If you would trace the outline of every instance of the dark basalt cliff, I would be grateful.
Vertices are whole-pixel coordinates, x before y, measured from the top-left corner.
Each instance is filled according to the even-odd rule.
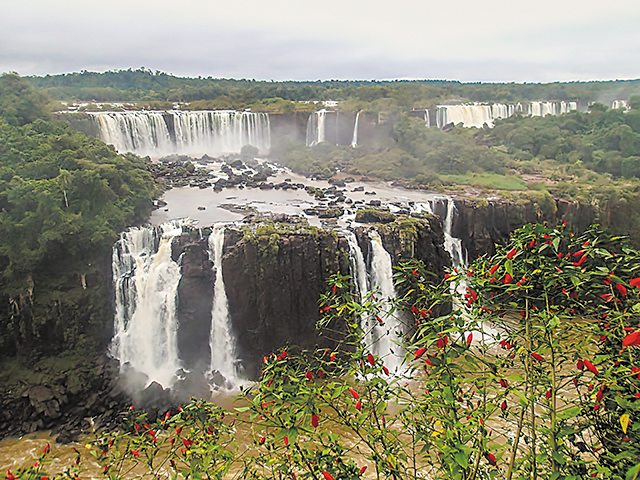
[[[453,220],[452,229],[452,236],[461,239],[470,261],[480,255],[495,253],[495,244],[505,244],[513,231],[527,223],[546,222],[550,225],[556,225],[567,221],[567,227],[572,231],[579,232],[583,231],[596,220],[596,209],[591,206],[559,199],[554,201],[551,197],[541,197],[539,201],[531,200],[512,201],[504,199],[491,200],[479,199],[458,199],[454,201],[457,213]],[[442,209],[447,207],[440,206],[436,210],[436,214],[444,216]]]
[[[348,242],[336,232],[328,230],[306,229],[284,233],[274,229],[261,233],[227,229],[225,235],[222,269],[229,309],[229,316],[237,343],[237,353],[249,377],[256,377],[263,356],[285,345],[293,345],[300,348],[333,346],[332,340],[319,335],[316,324],[320,317],[317,299],[327,288],[327,279],[334,273],[348,274],[350,267]],[[194,239],[186,233],[174,242],[173,258],[181,258],[183,275],[178,288],[178,317],[180,325],[178,336],[180,355],[186,369],[202,371],[208,364],[210,355],[208,341],[211,322],[211,307],[214,293],[212,264],[207,254],[208,248],[206,239]],[[416,219],[400,216],[394,223],[375,226],[394,264],[414,257],[424,261],[428,269],[441,277],[449,263],[448,255],[444,250],[441,224],[439,218]],[[359,227],[355,232],[365,258],[369,255],[368,227]]]

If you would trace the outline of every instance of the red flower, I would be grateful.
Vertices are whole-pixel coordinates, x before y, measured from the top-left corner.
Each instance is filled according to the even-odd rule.
[[[15,480],[16,477],[15,476],[11,474],[10,470],[7,470],[6,480]]]
[[[328,472],[326,471],[322,471],[323,477],[324,475],[325,480],[334,480],[333,476]]]
[[[580,370],[582,371],[584,368],[584,364],[583,360],[579,359],[576,363],[576,367]]]
[[[499,382],[502,388],[508,388],[509,384],[507,380],[505,379],[500,379],[500,382]]]
[[[262,436],[259,442],[260,445],[264,444],[266,440],[266,437],[263,436],[263,438]]]
[[[358,401],[355,406],[356,410],[360,411],[361,409],[361,400],[358,400]]]
[[[330,357],[330,361],[332,362],[334,361],[336,357],[336,353],[335,352],[331,354]]]
[[[627,347],[633,345],[640,345],[640,331],[636,331],[626,336],[623,340],[623,346]]]
[[[548,390],[545,394],[546,399],[550,399],[552,395],[552,394],[551,390]]]
[[[415,358],[419,358],[426,352],[426,348],[425,347],[421,347],[414,352]]]
[[[427,356],[425,359],[425,363],[428,365],[433,367],[434,366],[433,364]]]
[[[141,456],[140,455],[139,452],[135,450],[131,450],[131,454],[137,457]]]
[[[424,310],[420,310],[419,313],[422,318],[427,318],[428,316],[427,312]]]
[[[507,258],[510,259],[511,259],[516,255],[517,251],[514,247],[507,255]]]
[[[442,339],[438,339],[437,343],[437,347],[438,349],[442,349],[444,345],[444,341]]]
[[[558,258],[562,258],[562,254],[560,251],[557,255]]]
[[[529,246],[530,248],[534,246],[535,244],[535,240],[531,240],[531,243],[530,241]]]
[[[629,281],[629,284],[633,286],[633,287],[640,288],[640,277],[636,277],[638,278],[634,278]]]
[[[489,272],[490,276],[491,274],[492,276],[499,267],[499,264],[497,264],[492,266]]]
[[[582,250],[580,250],[571,255],[574,257],[582,256],[584,253],[584,251]]]
[[[504,284],[508,284],[511,283],[512,279],[512,276],[508,273],[506,273],[504,279]]]
[[[382,368],[385,374],[388,375],[389,375],[389,371],[387,367],[385,366],[382,367]]]
[[[47,444],[43,450],[43,454],[47,455],[50,451],[50,444]]]
[[[358,393],[352,388],[349,388],[349,390],[354,399],[358,399],[360,398]]]
[[[305,378],[306,376],[307,380],[312,381],[313,379],[313,373],[310,371],[307,371],[305,374]]]
[[[288,438],[285,434],[284,438],[284,442],[285,446],[288,446],[289,444]]]
[[[533,358],[534,358],[539,361],[544,362],[544,358],[539,354],[535,352],[532,353]]]
[[[595,375],[598,375],[599,373],[596,367],[588,360],[584,360],[584,363],[585,367]]]
[[[372,366],[375,365],[375,358],[370,352],[367,356],[367,360]]]
[[[315,414],[313,414],[311,418],[311,422],[313,427],[315,428],[318,426],[319,422],[319,417]]]
[[[418,274],[418,273],[414,268],[412,271],[412,275],[413,275],[417,276]]]
[[[604,300],[604,301],[609,302],[613,300],[613,296],[610,294],[603,294],[599,296]]]
[[[488,452],[486,454],[485,452],[485,457],[489,464],[493,466],[496,466],[496,458],[492,453]]]
[[[507,409],[507,404],[506,400],[504,401],[500,404],[500,408],[501,408],[503,412]]]
[[[366,471],[367,467],[368,466],[364,466],[360,469],[359,474],[361,475]]]
[[[470,345],[472,343],[473,337],[473,333],[469,333],[469,334],[466,341],[467,345]]]
[[[619,291],[621,295],[626,296],[627,294],[627,289],[621,284],[616,284],[615,286],[618,291]]]

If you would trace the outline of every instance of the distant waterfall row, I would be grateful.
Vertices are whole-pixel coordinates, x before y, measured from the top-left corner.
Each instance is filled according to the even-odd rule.
[[[360,117],[363,112],[359,110],[355,115],[355,119],[349,111],[343,113],[322,109],[310,114],[307,121],[306,130],[306,146],[312,146],[324,142],[329,142],[338,145],[349,145],[354,148],[358,146],[359,128]],[[348,130],[350,136],[346,139],[344,133]]]
[[[482,128],[485,123],[492,128],[495,119],[506,118],[518,113],[525,115],[534,116],[559,115],[577,109],[577,102],[547,102],[538,101],[525,104],[519,103],[514,105],[502,104],[497,104],[483,105],[479,104],[461,105],[438,105],[436,108],[436,127],[441,128],[448,124],[452,124],[456,125],[461,123],[466,127],[473,127]]]
[[[216,155],[224,153],[239,153],[242,147],[248,144],[258,148],[262,152],[268,152],[271,144],[270,123],[268,114],[232,111],[133,111],[129,112],[112,112],[88,113],[97,126],[102,140],[113,145],[120,152],[130,152],[157,157],[174,153],[199,155],[206,154]]]
[[[114,335],[110,349],[111,355],[119,360],[122,368],[131,368],[146,375],[148,384],[155,381],[166,387],[172,386],[177,378],[177,373],[183,366],[179,357],[178,341],[177,292],[182,275],[180,261],[172,260],[172,246],[174,239],[182,233],[182,223],[170,222],[156,227],[132,228],[122,234],[113,249],[112,264],[115,300]],[[229,322],[226,292],[222,275],[222,249],[224,234],[224,228],[214,228],[209,238],[209,255],[214,264],[215,279],[209,342],[211,353],[208,374],[210,378],[223,376],[226,388],[233,386],[237,379],[235,351],[235,342]]]

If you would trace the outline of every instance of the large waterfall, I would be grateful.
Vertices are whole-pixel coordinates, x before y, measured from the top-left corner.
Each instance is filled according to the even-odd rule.
[[[473,127],[482,128],[485,124],[492,128],[496,119],[509,117],[519,112],[525,115],[535,116],[558,115],[577,109],[577,102],[551,102],[535,101],[530,103],[504,104],[497,103],[492,104],[438,105],[436,109],[436,125],[440,128],[452,123],[455,125],[462,123],[466,127]]]
[[[210,254],[213,261],[215,271],[214,294],[211,316],[210,342],[211,354],[210,371],[213,376],[218,371],[226,381],[226,386],[230,387],[234,385],[237,379],[235,351],[235,340],[233,336],[229,317],[227,296],[223,277],[222,262],[224,239],[224,226],[216,225],[208,239]]]
[[[375,230],[371,230],[369,234],[370,250],[369,267],[368,271],[363,255],[355,235],[350,232],[343,233],[349,244],[352,275],[356,283],[360,298],[364,303],[375,291],[380,297],[382,307],[378,315],[371,317],[366,316],[361,319],[362,327],[365,333],[364,342],[373,354],[383,359],[385,364],[390,370],[397,371],[402,362],[404,351],[401,345],[402,338],[397,334],[403,332],[403,326],[396,313],[392,311],[391,301],[396,297],[393,281],[392,263],[389,253],[384,249],[380,236]]]
[[[107,143],[113,144],[119,152],[130,152],[157,157],[173,153],[188,154],[206,154],[216,155],[224,153],[239,153],[243,146],[252,145],[265,154],[271,147],[269,114],[232,111],[172,111],[161,112],[145,111],[88,113],[99,128],[101,138]]]
[[[173,239],[183,231],[179,222],[170,222],[157,227],[132,228],[122,234],[113,249],[112,262],[113,278],[115,289],[115,305],[114,336],[109,353],[119,360],[123,368],[127,365],[146,375],[149,383],[155,381],[168,388],[174,381],[176,370],[181,366],[178,357],[177,338],[176,295],[181,275],[179,265],[173,260],[171,255]]]
[[[369,329],[370,336],[366,339],[375,355],[385,359],[386,366],[393,371],[397,371],[402,362],[405,350],[401,347],[403,326],[398,317],[398,312],[393,312],[390,301],[396,297],[393,279],[392,263],[390,255],[383,247],[381,238],[375,230],[371,230],[369,234],[371,249],[371,290],[379,290],[382,296],[383,307],[378,320],[373,322],[373,327]]]
[[[312,146],[325,141],[326,139],[326,119],[327,109],[321,109],[321,110],[311,113],[307,121],[306,136],[306,146]]]

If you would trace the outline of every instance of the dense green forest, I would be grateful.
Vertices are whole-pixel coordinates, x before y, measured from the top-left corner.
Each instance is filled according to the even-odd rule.
[[[48,97],[34,90],[26,80],[12,74],[4,74],[0,82],[0,356],[47,354],[81,345],[92,347],[109,336],[109,332],[104,332],[108,294],[102,277],[110,272],[104,268],[117,235],[129,225],[146,218],[157,190],[143,160],[133,155],[118,155],[113,148],[98,140],[73,131],[67,124],[50,118]]]
[[[579,100],[586,103],[596,101],[608,103],[616,99],[625,99],[640,92],[640,80],[533,84],[507,83],[503,84],[481,83],[465,83],[441,80],[351,81],[332,80],[328,81],[284,82],[206,78],[184,78],[158,71],[154,72],[143,67],[137,70],[108,71],[100,73],[87,71],[58,75],[27,78],[33,86],[48,93],[53,99],[69,101],[124,102],[146,102],[157,108],[163,108],[166,102],[198,102],[191,108],[251,108],[255,111],[285,111],[300,108],[295,102],[331,100],[345,102],[341,108],[356,110],[370,108],[372,103],[404,109],[432,105],[448,101],[497,102],[510,103],[531,100]]]

